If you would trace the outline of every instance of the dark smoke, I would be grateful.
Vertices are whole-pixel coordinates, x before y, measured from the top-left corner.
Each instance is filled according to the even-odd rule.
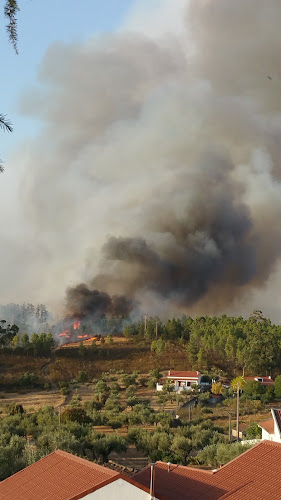
[[[40,243],[50,267],[40,266],[47,275],[49,292],[65,289],[68,283],[86,282],[67,290],[67,312],[74,317],[129,314],[138,302],[146,313],[166,314],[167,310],[206,313],[241,310],[257,289],[263,290],[280,265],[281,245],[281,157],[280,150],[281,136],[280,9],[280,0],[190,0],[187,18],[187,30],[192,46],[186,47],[186,39],[173,40],[166,37],[158,41],[132,34],[121,34],[71,46],[57,44],[49,49],[40,72],[40,80],[45,83],[39,91],[27,96],[23,104],[24,110],[37,116],[47,124],[41,136],[32,146],[23,190],[29,217],[40,230]]]
[[[72,288],[68,288],[66,293],[68,317],[73,318],[81,318],[79,319],[89,318],[94,319],[103,316],[121,317],[126,316],[134,309],[135,304],[124,297],[120,296],[116,296],[110,297],[107,293],[89,289],[85,284],[80,284]]]

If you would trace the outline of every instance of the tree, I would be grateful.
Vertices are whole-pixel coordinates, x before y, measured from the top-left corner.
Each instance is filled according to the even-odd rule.
[[[94,389],[95,394],[98,398],[98,400],[103,402],[104,403],[108,397],[110,389],[109,388],[106,383],[102,380],[99,380],[96,384],[95,388]]]
[[[98,462],[103,463],[108,462],[108,456],[112,451],[121,452],[127,452],[127,447],[126,440],[117,433],[111,434],[101,437],[94,432],[92,432],[90,436],[89,443],[87,443],[88,446],[92,451],[95,458]]]
[[[133,374],[124,374],[122,377],[122,384],[125,385],[126,388],[128,388],[128,387],[136,384],[136,380],[138,376],[139,375],[135,372],[131,373]]]
[[[157,356],[159,356],[165,351],[165,347],[166,345],[162,338],[161,337],[157,340],[154,340],[151,344],[151,351],[156,353]]]
[[[239,376],[237,377],[231,381],[231,386],[233,390],[233,391],[237,391],[239,389],[237,388],[242,389],[245,383],[245,379],[241,376]]]
[[[18,346],[19,344],[19,339],[18,335],[15,335],[11,341],[11,346],[14,351]]]
[[[17,20],[16,15],[19,10],[18,4],[16,0],[6,0],[4,7],[4,15],[8,21],[8,23],[6,27],[9,39],[13,46],[16,53],[18,53],[17,46],[18,37],[17,32]],[[13,128],[11,124],[4,114],[0,113],[0,127],[5,131],[12,132]],[[3,172],[4,169],[0,159],[0,172]]]
[[[214,382],[212,385],[212,393],[215,394],[222,394],[223,390],[222,383],[220,382]]]
[[[173,440],[171,448],[172,450],[179,458],[183,464],[185,466],[187,462],[187,458],[189,454],[192,449],[192,444],[191,440],[183,436],[175,436],[174,440]]]
[[[19,9],[17,0],[6,0],[5,4],[4,5],[4,15],[9,23],[6,26],[7,31],[9,40],[12,44],[16,53],[18,54],[17,44],[18,40],[17,29],[17,17],[16,19],[17,12],[21,9]]]
[[[243,394],[246,398],[255,399],[261,399],[261,397],[265,392],[265,387],[262,386],[258,381],[254,380],[247,380],[244,385],[243,388]]]
[[[81,383],[86,383],[88,380],[88,373],[86,371],[82,370],[83,371],[79,371],[77,377],[77,381]]]
[[[275,387],[275,394],[277,398],[281,398],[281,375],[278,375],[275,379],[275,383],[274,381]]]
[[[256,423],[252,423],[248,428],[247,426],[246,433],[247,439],[260,439],[262,436],[262,430],[260,426]]]
[[[72,421],[77,422],[81,424],[84,424],[91,423],[91,420],[84,409],[80,407],[71,407],[73,408],[68,408],[62,413],[61,420],[62,423],[67,423],[65,422]]]

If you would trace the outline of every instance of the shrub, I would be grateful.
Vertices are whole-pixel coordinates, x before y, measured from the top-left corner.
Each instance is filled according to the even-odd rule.
[[[89,417],[84,409],[80,407],[71,407],[73,408],[68,408],[62,413],[61,418],[61,422],[64,423],[71,421],[73,422],[77,422],[81,424],[85,424],[93,422],[92,421],[90,417]]]
[[[38,376],[34,373],[25,372],[18,380],[17,382],[18,384],[19,385],[23,387],[35,387],[38,381]]]
[[[83,371],[79,371],[77,377],[77,381],[81,383],[86,383],[88,380],[88,373],[86,371],[82,370]]]

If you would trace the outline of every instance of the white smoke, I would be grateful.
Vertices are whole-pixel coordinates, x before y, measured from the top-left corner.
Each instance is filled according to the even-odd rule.
[[[253,306],[277,314],[268,303],[276,284],[271,284],[279,263],[281,244],[280,216],[281,208],[280,198],[281,80],[279,66],[281,39],[279,25],[281,6],[279,0],[190,0],[185,15],[186,34],[177,21],[174,26],[175,33],[169,34],[172,23],[158,32],[148,27],[146,35],[140,34],[142,21],[137,29],[140,33],[124,32],[91,40],[84,44],[66,45],[58,42],[49,48],[39,72],[37,90],[26,94],[21,103],[22,112],[42,120],[44,126],[38,138],[23,153],[25,168],[20,194],[25,218],[25,236],[35,255],[29,260],[21,279],[29,299],[52,304],[62,304],[65,288],[83,281],[108,293],[134,295],[147,312],[156,313],[178,311],[208,313],[229,312],[246,313]],[[129,262],[119,258],[120,246],[108,252],[108,240],[120,244],[144,241],[156,256],[151,267],[130,256]],[[131,27],[136,23],[136,14],[131,14]],[[263,299],[263,289],[267,285],[267,292]]]

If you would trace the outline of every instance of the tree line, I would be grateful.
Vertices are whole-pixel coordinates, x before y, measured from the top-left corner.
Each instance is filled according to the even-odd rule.
[[[152,342],[152,350],[159,354],[165,350],[165,342],[168,347],[170,341],[178,342],[186,349],[190,363],[196,369],[209,371],[213,366],[229,373],[245,370],[249,373],[260,375],[279,373],[281,369],[281,326],[272,324],[270,319],[264,317],[261,311],[255,311],[247,320],[241,316],[235,317],[225,315],[219,316],[201,316],[193,318],[185,315],[181,318],[170,319],[166,322],[162,322],[159,318],[151,318],[127,325],[124,329],[124,334],[127,338],[148,340]]]

